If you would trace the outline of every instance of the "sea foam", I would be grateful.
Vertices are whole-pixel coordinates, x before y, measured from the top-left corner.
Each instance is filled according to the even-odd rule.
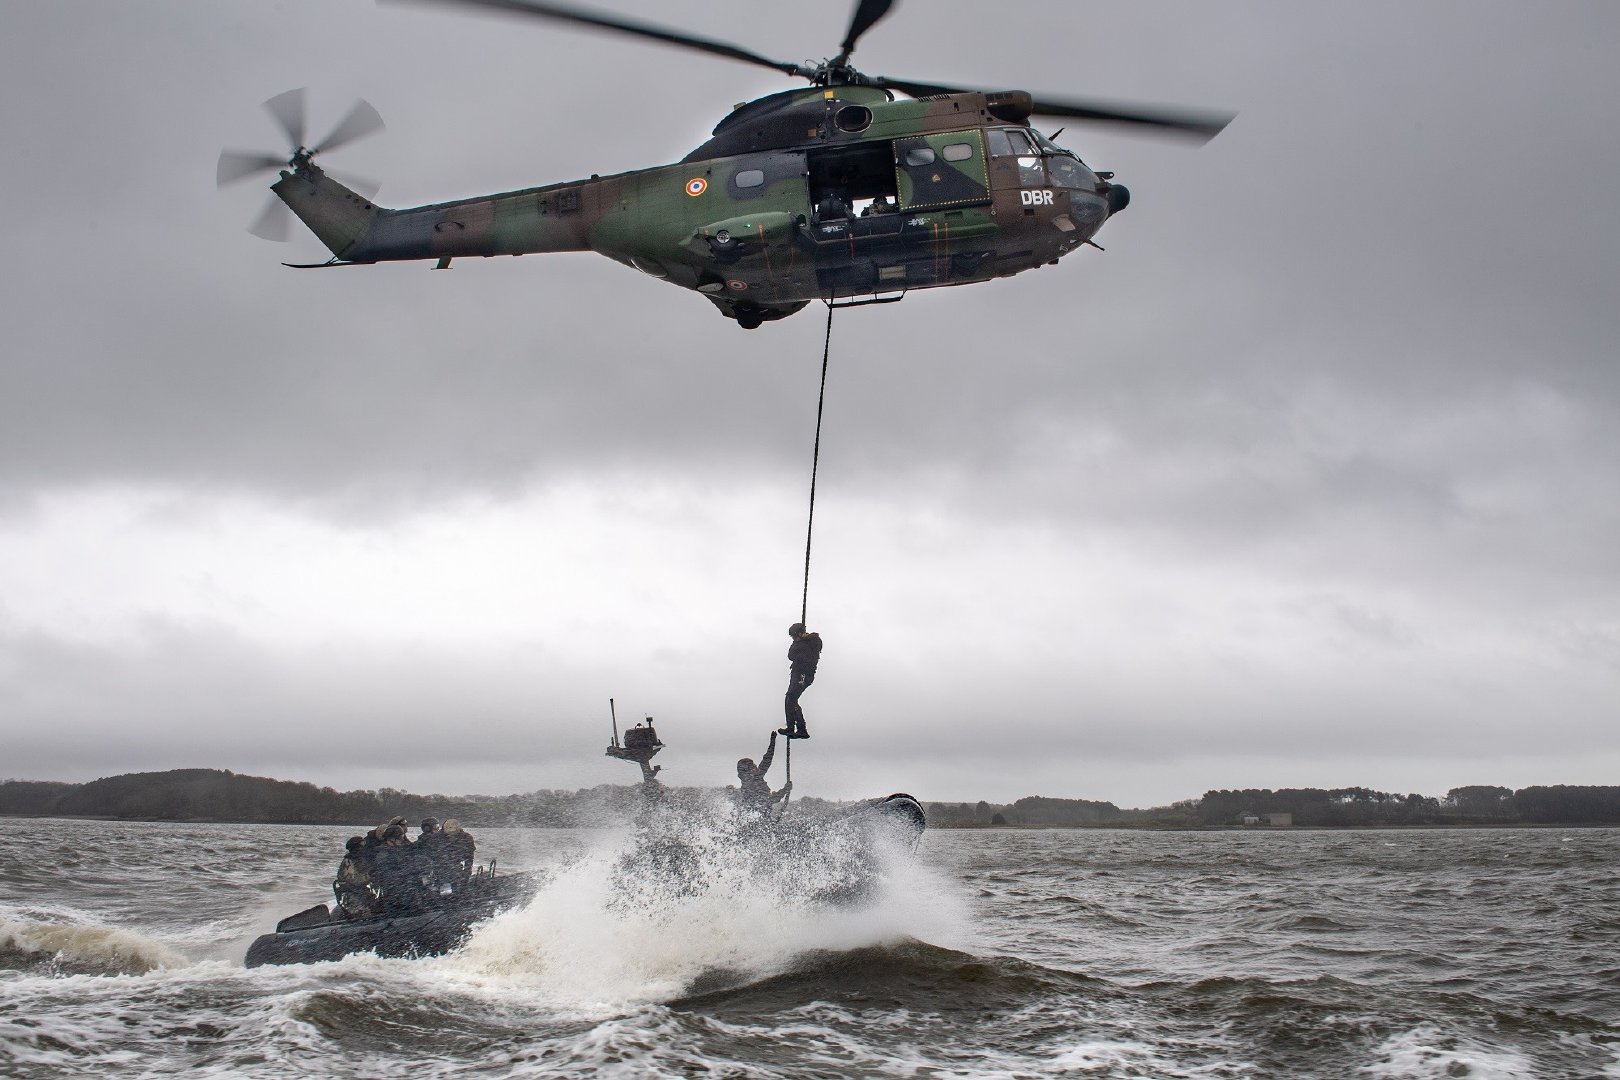
[[[786,849],[741,826],[723,802],[688,808],[632,831],[609,834],[551,876],[526,906],[503,913],[480,926],[460,951],[434,962],[446,977],[459,982],[522,986],[554,1006],[592,1011],[668,1001],[696,992],[746,984],[789,970],[797,956],[814,951],[838,951],[915,936],[960,938],[969,920],[951,900],[956,890],[916,864],[908,845],[880,837],[870,841],[842,830],[808,828]],[[825,898],[859,892],[854,898],[831,904]]]

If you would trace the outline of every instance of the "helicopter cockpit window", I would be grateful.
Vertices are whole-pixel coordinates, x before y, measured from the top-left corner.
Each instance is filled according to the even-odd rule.
[[[934,163],[936,158],[935,152],[931,147],[923,146],[914,146],[905,151],[904,160],[905,166],[916,167],[926,166]]]
[[[1041,158],[1037,156],[1019,156],[1017,160],[1020,184],[1024,188],[1041,188],[1047,186],[1046,172]]]
[[[1048,154],[1066,154],[1070,152],[1055,143],[1050,139],[1039,132],[1031,129],[1030,134],[1042,152]]]
[[[1097,185],[1097,176],[1067,153],[1047,156],[1046,164],[1053,184],[1067,188],[1085,190],[1094,190]]]
[[[942,148],[941,155],[945,161],[950,162],[964,161],[974,157],[975,151],[973,145],[965,143],[948,143]]]
[[[992,157],[1002,157],[1011,156],[1012,151],[1005,129],[992,129],[986,130],[987,150]]]
[[[1038,152],[1032,144],[1024,131],[1016,129],[1003,129],[1009,141],[1011,152],[1016,155],[1033,155]]]
[[[764,170],[754,169],[739,171],[735,176],[735,183],[738,188],[752,188],[762,186],[765,181]]]

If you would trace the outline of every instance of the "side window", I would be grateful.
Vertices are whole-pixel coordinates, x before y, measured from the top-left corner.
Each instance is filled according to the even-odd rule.
[[[1005,133],[1009,140],[1012,153],[1021,156],[1033,155],[1038,152],[1023,131],[1008,129]]]
[[[981,129],[973,129],[897,138],[893,142],[898,202],[902,209],[966,206],[990,201],[988,169]]]
[[[1007,132],[1003,129],[989,129],[986,134],[987,138],[987,146],[989,154],[994,157],[1005,157],[1013,155]]]
[[[738,188],[752,188],[762,186],[765,180],[763,170],[755,169],[738,171],[735,177],[735,182]]]

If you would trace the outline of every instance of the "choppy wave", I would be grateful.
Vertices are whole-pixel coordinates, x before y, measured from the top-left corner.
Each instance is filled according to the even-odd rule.
[[[50,974],[131,975],[186,965],[186,958],[168,945],[135,931],[90,923],[14,913],[0,916],[0,969]]]
[[[878,887],[852,906],[817,902],[842,875],[836,858],[765,857],[717,822],[684,825],[683,875],[636,874],[632,843],[620,834],[483,833],[479,845],[505,865],[548,871],[532,903],[486,923],[459,954],[415,962],[356,955],[331,964],[242,969],[245,941],[324,893],[347,830],[154,826],[116,831],[37,822],[19,842],[42,844],[36,864],[67,848],[101,871],[81,885],[68,875],[5,878],[25,899],[0,911],[0,1075],[23,1078],[86,1075],[529,1077],[1048,1076],[1191,1078],[1620,1078],[1620,833],[1270,834],[966,833],[929,836],[917,861],[902,849],[883,861]]]

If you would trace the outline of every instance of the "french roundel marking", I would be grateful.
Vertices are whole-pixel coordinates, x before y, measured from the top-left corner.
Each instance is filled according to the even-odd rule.
[[[726,283],[727,287],[733,291],[741,292],[747,290],[749,284],[739,279],[729,279]]]
[[[686,192],[689,196],[698,196],[704,193],[707,187],[707,183],[705,179],[701,177],[695,177],[688,181],[685,188]]]

